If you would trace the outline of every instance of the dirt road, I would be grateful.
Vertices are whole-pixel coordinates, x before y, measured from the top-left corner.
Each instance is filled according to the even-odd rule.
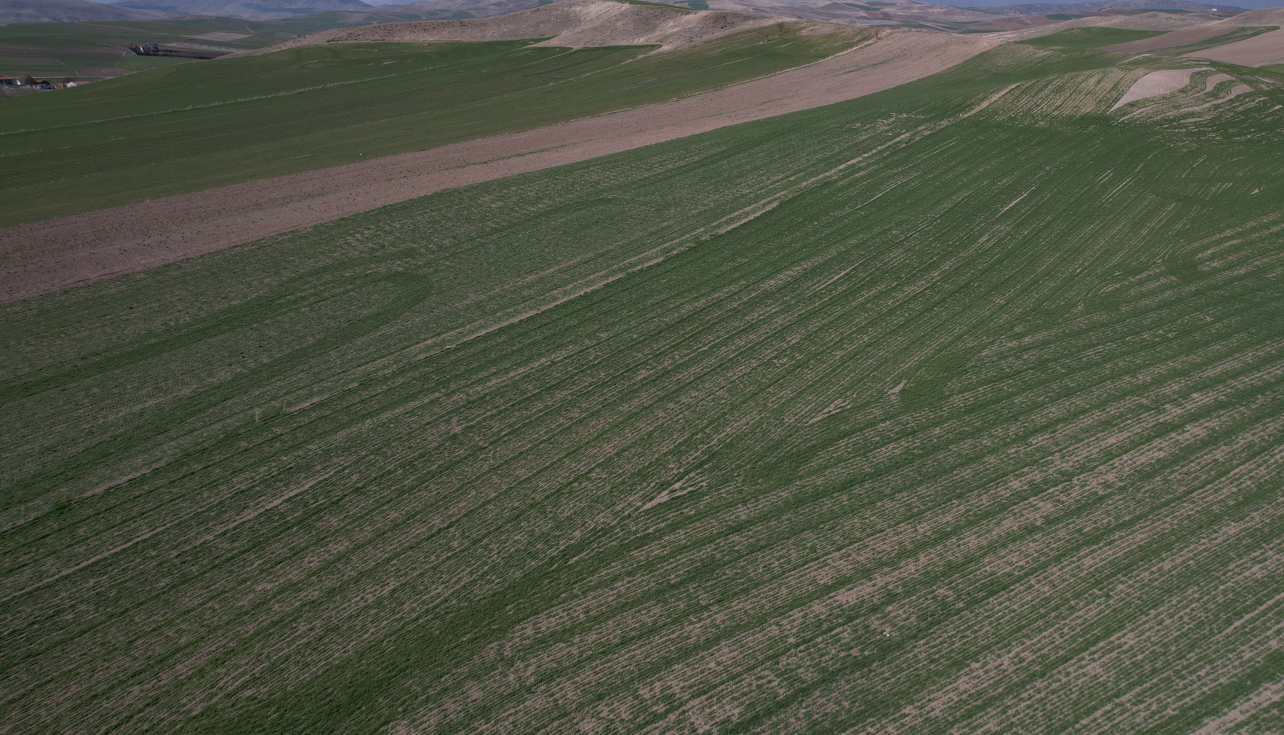
[[[439,148],[0,229],[0,302],[6,303],[168,263],[451,188],[624,151],[748,121],[840,102],[883,90],[947,69],[996,45],[996,41],[970,36],[900,31],[846,53],[812,65],[692,97],[513,134],[481,139]]]

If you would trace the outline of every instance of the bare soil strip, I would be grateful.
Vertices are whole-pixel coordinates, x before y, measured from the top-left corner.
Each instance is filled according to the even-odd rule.
[[[853,99],[940,72],[998,44],[978,37],[903,31],[813,65],[691,97],[523,132],[466,142],[450,146],[0,229],[0,303],[7,303],[111,277],[134,272],[444,190],[615,153],[736,124]]]

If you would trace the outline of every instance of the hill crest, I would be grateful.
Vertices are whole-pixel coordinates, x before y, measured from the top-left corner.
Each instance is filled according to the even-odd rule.
[[[416,21],[331,30],[267,49],[263,52],[303,45],[343,42],[384,42],[497,41],[544,38],[541,45],[583,47],[626,45],[658,45],[667,50],[686,47],[727,33],[785,21],[782,17],[715,11],[694,11],[670,6],[633,4],[614,0],[574,0],[503,15],[476,19]]]
[[[358,11],[369,10],[373,7],[359,0],[120,0],[110,7],[127,8],[148,11],[167,16],[192,15],[205,15],[267,20],[281,19],[327,11]]]
[[[1226,10],[1243,10],[1233,5],[1212,5],[1184,0],[1093,0],[1086,2],[1008,4],[990,6],[974,5],[968,7],[983,8],[987,11],[1032,16],[1064,14],[1093,13],[1114,10],[1176,10],[1199,11]]]

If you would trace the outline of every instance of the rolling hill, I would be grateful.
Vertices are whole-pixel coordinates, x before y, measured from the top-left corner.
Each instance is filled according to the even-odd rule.
[[[1088,2],[1073,2],[1010,4],[990,4],[980,3],[968,5],[970,7],[983,7],[990,11],[1023,15],[1074,14],[1100,12],[1110,10],[1144,10],[1167,9],[1195,11],[1209,11],[1215,8],[1226,10],[1243,10],[1235,5],[1223,5],[1199,3],[1188,0],[1092,0]]]
[[[369,42],[388,42],[411,43],[453,41],[472,42],[529,39],[542,39],[540,45],[559,46],[576,48],[627,45],[657,46],[664,51],[683,48],[730,33],[780,22],[784,18],[755,16],[750,14],[685,10],[661,5],[645,5],[605,0],[574,0],[495,17],[471,19],[410,22],[327,31],[255,53],[267,53],[276,49],[336,43]],[[847,32],[839,26],[821,27],[821,33]]]
[[[394,7],[401,12],[414,13],[428,19],[448,18],[452,17],[463,18],[496,16],[535,8],[547,3],[542,3],[538,0],[423,0]]]
[[[127,46],[132,43],[157,43],[169,48],[230,53],[274,45],[297,36],[361,22],[370,23],[406,19],[377,13],[355,21],[351,14],[334,11],[284,20],[260,21],[226,18],[198,18],[127,21],[15,23],[0,27],[0,75],[40,77],[81,81],[117,77],[128,73],[165,66],[194,63],[192,58],[134,55]]]
[[[724,15],[592,1],[579,4],[597,19],[583,26],[569,26],[566,6],[554,6],[490,25],[445,26],[457,41],[459,27],[472,38],[530,38],[530,33],[576,35],[580,50],[521,41],[434,45],[378,43],[384,30],[368,27],[319,32],[300,42],[287,42],[279,52],[169,67],[96,84],[71,94],[47,95],[0,108],[0,126],[13,164],[0,173],[0,191],[13,205],[0,219],[10,224],[336,165],[536,127],[692,94],[821,60],[872,38],[869,30],[792,22],[760,32],[754,27],[764,19],[747,17],[743,26]],[[409,23],[386,26],[390,33],[411,33],[414,41],[433,40],[424,29],[438,26]],[[652,46],[623,46],[619,43],[685,44],[696,36],[704,43],[661,54]],[[624,13],[601,15],[592,9],[604,4],[624,9]]]
[[[146,20],[165,17],[168,13],[161,11],[109,5],[81,0],[0,0],[0,24],[18,23],[71,22]]]
[[[371,6],[359,0],[117,0],[112,7],[128,8],[172,15],[203,15],[260,19],[278,19],[327,11],[357,11],[370,10]]]

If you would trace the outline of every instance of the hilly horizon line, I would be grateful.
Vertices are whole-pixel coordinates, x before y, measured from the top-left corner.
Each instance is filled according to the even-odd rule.
[[[1249,10],[1276,7],[1284,7],[1284,0],[1238,0],[1230,4],[1200,3],[1187,0],[1157,0],[1153,2],[1145,2],[1141,0],[1100,0],[1096,2],[1081,2],[1077,0],[1049,0],[1037,3],[1010,3],[1003,0],[961,0],[957,2],[943,2],[938,5],[948,7],[993,9],[998,8],[1031,8],[1039,6],[1098,6],[1102,9],[1117,8],[1124,9],[1150,7],[1165,9],[1190,7],[1217,8],[1240,10]],[[357,4],[372,8],[418,4],[426,0],[376,0],[369,2],[362,0],[348,0],[348,3]],[[86,1],[104,5],[120,5],[122,0],[88,0]],[[939,3],[922,3],[929,5],[934,5]],[[785,0],[791,2],[797,0]]]

